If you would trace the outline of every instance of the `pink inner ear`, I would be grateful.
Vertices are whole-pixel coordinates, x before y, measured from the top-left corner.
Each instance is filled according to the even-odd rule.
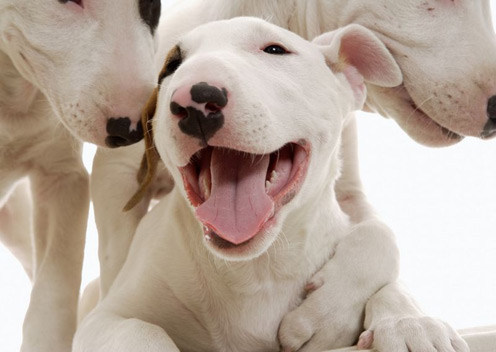
[[[377,75],[381,75],[389,71],[389,62],[381,54],[383,49],[379,47],[376,43],[370,40],[370,37],[365,37],[359,32],[347,34],[346,40],[342,40],[342,51],[345,55],[349,63],[357,68],[365,78],[373,77]]]
[[[349,65],[354,66],[367,82],[381,86],[390,87],[400,84],[402,80],[402,76],[398,66],[389,52],[382,42],[371,33],[363,29],[358,30],[356,29],[346,32],[341,40],[340,55]]]
[[[364,82],[364,78],[356,68],[348,65],[342,72],[345,76],[350,84],[354,93],[355,98],[358,104],[362,104],[365,98],[366,94],[366,88]]]

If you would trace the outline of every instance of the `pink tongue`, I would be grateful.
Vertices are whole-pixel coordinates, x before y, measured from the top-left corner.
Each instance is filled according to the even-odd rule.
[[[210,197],[196,209],[196,215],[201,222],[212,230],[220,237],[233,244],[240,244],[254,237],[265,223],[273,215],[274,203],[266,193],[265,188],[266,175],[270,159],[269,155],[263,156],[256,156],[254,161],[252,155],[224,149],[215,148],[212,153],[210,169],[211,169],[212,185]]]

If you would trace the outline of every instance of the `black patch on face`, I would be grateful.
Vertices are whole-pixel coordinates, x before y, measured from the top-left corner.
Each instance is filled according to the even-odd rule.
[[[197,138],[206,144],[211,137],[220,129],[221,129],[224,123],[224,114],[220,111],[213,113],[209,113],[206,117],[203,112],[198,110],[193,107],[188,107],[184,109],[187,111],[187,116],[179,121],[178,126],[182,132],[190,136]],[[171,111],[174,110],[173,104],[177,103],[171,103]]]
[[[154,34],[155,30],[158,25],[160,17],[161,11],[161,0],[139,0],[139,11],[140,15],[143,20],[150,28],[152,35]]]
[[[484,127],[484,129],[482,133],[481,134],[481,138],[490,138],[496,135],[496,96],[492,96],[488,101],[487,110],[487,114],[488,120]]]
[[[191,94],[192,100],[198,103],[212,103],[217,105],[222,108],[226,106],[228,101],[227,96],[227,90],[224,88],[221,90],[214,86],[210,86],[207,82],[201,82],[200,83],[193,85],[191,89]]]
[[[73,2],[79,5],[80,7],[82,4],[82,0],[58,0],[59,2],[60,3],[65,4],[69,2]]]
[[[163,79],[172,74],[173,74],[182,63],[183,59],[182,52],[179,46],[180,45],[176,45],[169,53],[167,57],[163,68],[159,75],[158,82],[159,86],[162,83]]]
[[[496,134],[496,120],[491,120],[490,118],[484,127],[483,131],[481,134],[481,138],[486,139],[488,139],[495,136]]]
[[[496,121],[496,96],[491,96],[493,97],[489,98],[487,108],[487,115],[489,119],[494,121],[495,123]]]
[[[127,146],[135,143],[139,141],[143,138],[143,131],[142,124],[138,122],[136,130],[130,130],[131,120],[127,117],[120,117],[118,118],[109,118],[107,122],[106,130],[108,134],[105,140],[106,145],[111,148],[115,148],[123,146]]]
[[[172,114],[182,117],[178,123],[178,125],[181,131],[186,134],[199,139],[202,143],[206,144],[211,137],[213,137],[216,132],[221,129],[224,123],[224,116],[221,108],[226,106],[228,101],[227,96],[227,90],[224,88],[221,90],[204,82],[193,85],[190,92],[193,101],[200,104],[206,104],[206,109],[210,112],[206,115],[201,111],[192,106],[183,107],[175,102],[171,102],[170,107]]]

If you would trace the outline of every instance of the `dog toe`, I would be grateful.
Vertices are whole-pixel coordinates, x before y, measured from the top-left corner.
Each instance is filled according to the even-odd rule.
[[[293,351],[298,351],[304,343],[305,343],[311,338],[314,333],[314,328],[311,320],[305,318],[305,315],[300,314],[298,309],[287,314],[282,321],[279,330],[279,340],[282,347],[282,351],[286,352]]]

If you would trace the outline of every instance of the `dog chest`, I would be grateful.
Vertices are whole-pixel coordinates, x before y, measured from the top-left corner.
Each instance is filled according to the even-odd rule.
[[[248,294],[241,294],[230,290],[226,286],[216,288],[217,292],[210,292],[210,296],[195,313],[196,320],[189,322],[188,326],[195,325],[207,333],[203,336],[208,336],[208,341],[197,341],[199,347],[206,344],[210,346],[208,350],[217,351],[279,351],[279,344],[277,334],[280,323],[284,315],[294,308],[299,298],[295,294],[294,287],[269,284],[265,287],[261,288],[256,292]],[[192,349],[192,343],[196,336],[170,336],[176,341],[187,341],[183,346],[178,343],[180,349],[186,351],[190,350],[205,351],[205,349]],[[184,334],[192,331],[188,328],[183,330]]]

